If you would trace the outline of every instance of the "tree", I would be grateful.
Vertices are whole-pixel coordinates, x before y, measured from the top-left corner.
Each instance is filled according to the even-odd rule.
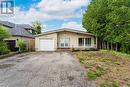
[[[5,27],[1,26],[0,27],[0,42],[3,41],[5,41],[3,40],[7,38],[10,37],[10,33],[9,32]]]
[[[128,0],[93,0],[89,6],[88,7],[84,15],[83,16],[83,27],[87,29],[87,31],[93,34],[101,39],[101,40],[106,41],[109,43],[111,43],[111,49],[114,43],[115,44],[117,48],[120,43],[123,48],[124,46],[126,41],[129,42],[128,40],[130,31],[130,1]]]
[[[34,23],[33,21],[33,27],[37,33],[33,33],[36,34],[41,34],[42,25],[41,24],[39,21],[35,21]]]
[[[4,40],[5,39],[9,37],[10,37],[10,35],[6,28],[2,26],[0,26],[0,55],[5,54],[9,52],[8,48]]]

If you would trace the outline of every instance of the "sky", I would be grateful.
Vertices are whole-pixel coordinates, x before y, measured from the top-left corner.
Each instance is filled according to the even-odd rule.
[[[36,21],[40,21],[42,23],[42,27],[43,27],[42,31],[49,31],[62,28],[69,28],[79,30],[84,30],[84,28],[82,26],[82,20],[83,14],[87,8],[87,7],[90,3],[91,0],[14,0],[15,4],[14,10],[15,8],[15,13],[13,14],[4,15],[6,14],[0,14],[0,20],[14,22],[12,23],[23,24],[32,24],[32,22]]]

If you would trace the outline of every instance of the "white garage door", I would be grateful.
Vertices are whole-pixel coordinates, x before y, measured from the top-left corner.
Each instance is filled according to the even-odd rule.
[[[39,42],[40,40],[39,45],[39,50],[42,51],[54,51],[55,50],[54,47],[54,40],[52,39],[40,39]]]

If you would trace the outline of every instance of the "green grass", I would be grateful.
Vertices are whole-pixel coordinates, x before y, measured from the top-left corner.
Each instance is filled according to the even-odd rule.
[[[98,77],[97,76],[95,72],[90,70],[89,72],[88,70],[87,76],[89,80],[94,80]]]
[[[80,60],[79,61],[83,64],[83,63],[86,59],[82,57],[78,59]]]
[[[90,70],[87,72],[87,76],[89,80],[94,80],[98,77],[100,77],[104,74],[105,70],[103,68],[99,67],[97,67],[97,69],[93,71],[94,70]]]
[[[107,82],[100,84],[100,87],[119,87],[119,84],[117,82],[113,81],[111,82]]]
[[[127,86],[130,87],[130,83],[128,83]]]

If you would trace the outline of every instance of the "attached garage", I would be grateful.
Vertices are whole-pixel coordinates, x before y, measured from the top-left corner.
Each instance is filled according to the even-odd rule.
[[[54,45],[54,39],[50,38],[42,38],[44,39],[40,39],[39,42],[39,51],[54,51],[55,50]]]
[[[57,33],[54,33],[48,34],[45,33],[37,36],[35,36],[35,50],[38,51],[53,51],[57,50]]]

